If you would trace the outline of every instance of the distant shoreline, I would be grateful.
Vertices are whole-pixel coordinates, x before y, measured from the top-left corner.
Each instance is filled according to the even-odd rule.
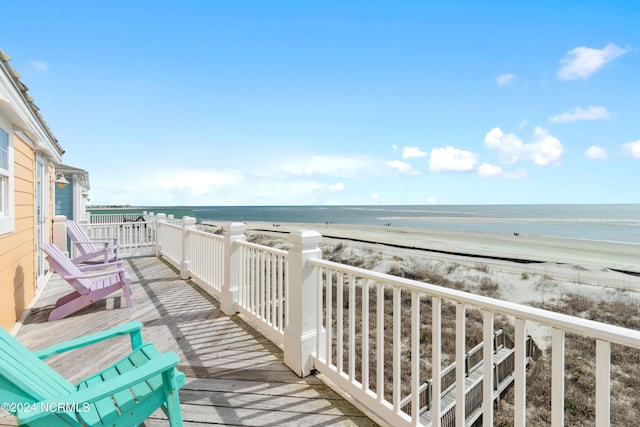
[[[304,229],[317,231],[327,238],[345,239],[373,244],[377,243],[405,249],[417,249],[450,255],[511,261],[521,263],[539,263],[550,262],[563,264],[586,265],[615,270],[640,275],[640,245],[630,243],[608,242],[576,239],[473,232],[414,228],[342,224],[298,223],[281,222],[276,224],[264,222],[252,221],[246,223],[248,230],[272,232],[288,232]]]
[[[161,212],[179,218],[186,216],[194,217],[199,221],[224,221],[278,223],[284,221],[308,224],[336,224],[374,226],[386,226],[394,228],[413,228],[503,234],[511,236],[515,233],[522,236],[542,236],[590,241],[621,242],[640,245],[640,204],[618,205],[614,204],[592,205],[485,205],[389,206],[385,205],[367,206],[263,206],[242,207],[222,206],[182,206],[178,207],[160,206],[146,206],[110,208],[87,209],[97,215],[108,213],[120,214],[131,212]]]

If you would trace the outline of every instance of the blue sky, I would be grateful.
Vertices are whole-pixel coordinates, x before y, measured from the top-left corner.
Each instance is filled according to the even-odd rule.
[[[634,1],[440,2],[414,1],[101,1],[27,1],[4,4],[0,43],[65,151],[64,163],[90,171],[91,204],[174,205],[306,205],[347,204],[640,203],[640,4]]]

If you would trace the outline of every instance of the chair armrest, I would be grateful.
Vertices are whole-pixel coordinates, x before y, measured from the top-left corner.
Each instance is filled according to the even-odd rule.
[[[131,341],[133,351],[142,345],[141,329],[142,325],[139,321],[133,321],[110,329],[81,337],[55,344],[49,347],[33,352],[39,359],[45,359],[54,355],[97,343],[115,337],[129,334]]]
[[[49,416],[60,408],[60,412],[64,412],[65,407],[75,404],[81,413],[84,403],[92,403],[123,391],[152,377],[161,374],[170,369],[174,369],[180,361],[175,353],[170,352],[158,356],[142,366],[116,378],[110,379],[94,386],[75,391],[65,395],[48,399],[23,412],[18,412],[16,415],[19,421],[18,425],[29,424],[43,417]],[[171,390],[175,388],[170,384],[164,384],[167,390]],[[163,383],[167,380],[163,374]]]
[[[76,266],[79,270],[83,271],[100,270],[105,270],[109,268],[114,267],[119,270],[123,270],[124,269],[122,260],[118,260],[116,261],[108,262],[97,264],[78,265]],[[115,270],[110,270],[113,271]]]
[[[104,270],[91,273],[88,273],[80,275],[71,275],[61,276],[65,279],[84,279],[100,277],[105,276],[109,276],[121,273],[126,273],[126,270],[123,268],[119,268],[117,269],[113,269],[105,271]]]
[[[73,242],[75,244],[96,244],[98,243],[104,246],[105,249],[111,249],[118,248],[118,238],[107,238],[103,239],[97,239],[93,240],[83,241],[78,240]]]

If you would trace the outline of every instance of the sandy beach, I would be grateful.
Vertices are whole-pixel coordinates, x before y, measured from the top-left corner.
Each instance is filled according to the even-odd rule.
[[[248,222],[247,230],[260,230],[282,232],[305,229],[315,230],[327,237],[361,240],[455,254],[467,254],[473,256],[495,257],[578,265],[624,270],[640,273],[640,245],[583,240],[541,237],[522,235],[462,232],[420,228],[407,228],[391,226],[374,226],[339,224],[280,223],[275,227],[273,223],[257,222]]]

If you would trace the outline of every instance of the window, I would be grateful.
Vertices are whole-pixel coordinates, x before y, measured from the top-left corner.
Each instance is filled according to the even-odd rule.
[[[14,228],[12,195],[13,167],[13,163],[11,157],[10,134],[0,127],[0,234],[11,232]]]

